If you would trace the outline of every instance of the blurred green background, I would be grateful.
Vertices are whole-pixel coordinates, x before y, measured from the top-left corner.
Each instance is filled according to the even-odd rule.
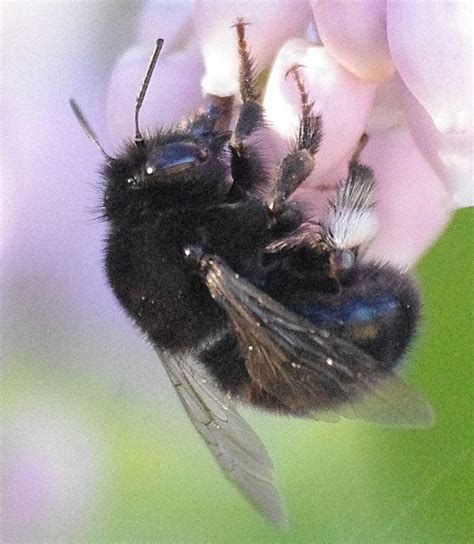
[[[14,459],[24,467],[10,467],[9,480],[22,479],[29,470],[35,483],[22,480],[15,496],[7,496],[26,532],[38,525],[38,541],[64,542],[61,526],[77,515],[82,516],[67,540],[72,542],[228,543],[350,543],[473,543],[472,468],[472,408],[473,286],[472,241],[474,214],[469,209],[458,212],[446,232],[417,267],[425,302],[423,328],[411,358],[407,379],[425,393],[435,408],[438,420],[432,429],[420,431],[389,430],[356,422],[330,424],[273,417],[242,410],[267,446],[275,462],[276,476],[288,506],[291,527],[286,534],[278,534],[259,517],[222,476],[167,385],[156,403],[124,391],[112,391],[92,379],[50,368],[46,361],[17,358],[3,377],[3,422],[17,438]],[[41,534],[45,510],[57,526],[45,541]],[[79,469],[67,465],[69,455],[79,458]],[[85,488],[79,493],[73,487],[79,479]],[[50,489],[52,479],[60,489]],[[64,504],[54,505],[59,496]],[[130,325],[130,335],[137,334]]]

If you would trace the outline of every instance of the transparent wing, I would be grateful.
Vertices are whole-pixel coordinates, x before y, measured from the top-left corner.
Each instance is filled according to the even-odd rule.
[[[263,444],[252,429],[238,413],[229,397],[221,391],[205,370],[187,357],[179,358],[163,350],[156,350],[191,421],[208,446],[227,478],[233,482],[262,514],[279,528],[286,527],[286,514],[277,489],[272,478],[272,462]]]
[[[207,285],[213,298],[225,309],[231,322],[252,380],[296,414],[327,420],[333,415],[404,427],[423,427],[432,424],[433,416],[431,409],[422,396],[407,385],[396,375],[382,367],[379,362],[361,350],[351,342],[330,331],[316,325],[291,311],[235,273],[218,257],[211,256],[202,258],[201,264]]]

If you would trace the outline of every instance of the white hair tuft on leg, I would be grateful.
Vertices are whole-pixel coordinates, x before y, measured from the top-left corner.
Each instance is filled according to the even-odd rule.
[[[343,250],[356,248],[363,244],[371,241],[375,236],[378,227],[375,212],[375,185],[373,173],[369,167],[360,164],[356,161],[351,161],[348,177],[338,185],[335,196],[330,203],[328,216],[323,227],[323,239],[330,248]]]

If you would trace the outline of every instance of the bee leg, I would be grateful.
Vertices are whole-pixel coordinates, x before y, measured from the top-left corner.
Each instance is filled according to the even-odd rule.
[[[266,173],[261,156],[256,148],[249,141],[250,137],[258,130],[264,126],[264,114],[262,105],[258,102],[260,93],[256,81],[254,61],[251,56],[245,36],[245,28],[247,24],[240,18],[236,24],[240,62],[240,71],[239,75],[240,85],[240,95],[243,102],[235,128],[234,132],[230,141],[232,175],[234,180],[234,184],[229,196],[229,200],[241,200],[247,194],[259,193],[258,189],[263,186],[268,185],[269,177]]]
[[[356,263],[361,252],[365,251],[377,234],[378,226],[376,211],[376,185],[373,172],[371,168],[359,162],[359,156],[369,137],[365,133],[359,141],[349,165],[348,177],[337,185],[335,195],[329,200],[328,213],[324,222],[320,224],[322,244],[328,252],[330,263],[330,275],[335,278],[343,274]]]
[[[223,97],[215,95],[207,95],[209,102],[208,108],[199,112],[193,116],[182,121],[178,126],[181,130],[189,131],[199,137],[206,133],[223,134],[228,132],[232,117],[233,101],[233,96]]]
[[[245,36],[245,28],[249,23],[244,22],[243,19],[239,18],[234,26],[237,32],[238,46],[240,61],[240,70],[239,74],[240,92],[243,104],[250,101],[257,102],[260,94],[256,81],[254,61],[251,55]]]
[[[286,200],[311,173],[314,167],[314,157],[319,147],[322,136],[321,128],[322,124],[321,117],[312,112],[313,103],[308,101],[308,94],[298,72],[299,66],[295,66],[287,72],[292,74],[300,93],[301,109],[301,114],[298,131],[295,143],[288,155],[282,160],[279,166],[274,191],[269,203],[270,209],[277,211],[284,207]]]

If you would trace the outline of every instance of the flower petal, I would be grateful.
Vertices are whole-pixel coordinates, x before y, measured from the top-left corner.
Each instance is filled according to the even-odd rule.
[[[223,96],[235,94],[238,90],[238,80],[239,62],[235,31],[233,27],[239,17],[248,23],[246,29],[246,37],[259,70],[269,66],[279,47],[289,38],[301,35],[312,19],[310,7],[307,2],[298,2],[285,0],[252,2],[246,1],[234,1],[198,0],[195,19],[196,30],[200,39],[206,70],[206,76],[203,82],[203,87],[206,92]]]
[[[164,48],[159,59],[140,113],[140,125],[142,132],[172,125],[182,118],[190,115],[205,103],[200,84],[203,74],[203,66],[198,47],[189,46],[186,50],[168,54]],[[125,139],[133,137],[135,133],[134,122],[134,114],[136,99],[148,65],[151,53],[151,47],[137,47],[128,50],[118,61],[114,68],[109,85],[107,106],[108,124],[112,142],[117,146]]]
[[[405,124],[405,118],[404,105],[402,97],[404,90],[404,85],[397,73],[395,76],[383,82],[381,82],[377,89],[373,107],[370,113],[366,128],[367,134],[372,135],[393,128],[399,127]]]
[[[472,127],[472,35],[473,11],[470,2],[401,2],[397,0],[387,0],[387,27],[390,49],[395,64],[404,82],[416,98],[428,112],[438,130],[448,133],[462,132]]]
[[[414,139],[422,153],[444,183],[451,196],[451,200],[453,208],[469,207],[474,205],[474,183],[473,179],[474,167],[473,155],[474,139],[474,131],[470,130],[455,134],[440,132],[435,126],[432,120],[426,111],[405,87],[402,97],[407,113],[407,121]]]
[[[449,197],[442,183],[418,150],[408,130],[398,129],[375,135],[369,141],[361,156],[361,161],[374,169],[377,185],[377,215],[379,219],[379,231],[366,256],[377,259],[387,260],[396,265],[405,267],[414,263],[431,244],[445,227],[450,217]]]
[[[141,11],[138,23],[138,40],[140,44],[147,45],[151,44],[158,38],[164,38],[167,51],[173,51],[185,48],[190,43],[193,38],[193,16],[196,4],[194,0],[182,0],[178,2],[171,2],[168,0],[148,0]]]
[[[386,32],[386,17],[385,2],[377,0],[365,0],[359,1],[347,0],[343,1],[325,0],[312,0],[311,3],[319,34],[323,43],[331,54],[336,58],[339,63],[358,77],[365,80],[382,80],[391,77],[395,70],[389,51]]]

